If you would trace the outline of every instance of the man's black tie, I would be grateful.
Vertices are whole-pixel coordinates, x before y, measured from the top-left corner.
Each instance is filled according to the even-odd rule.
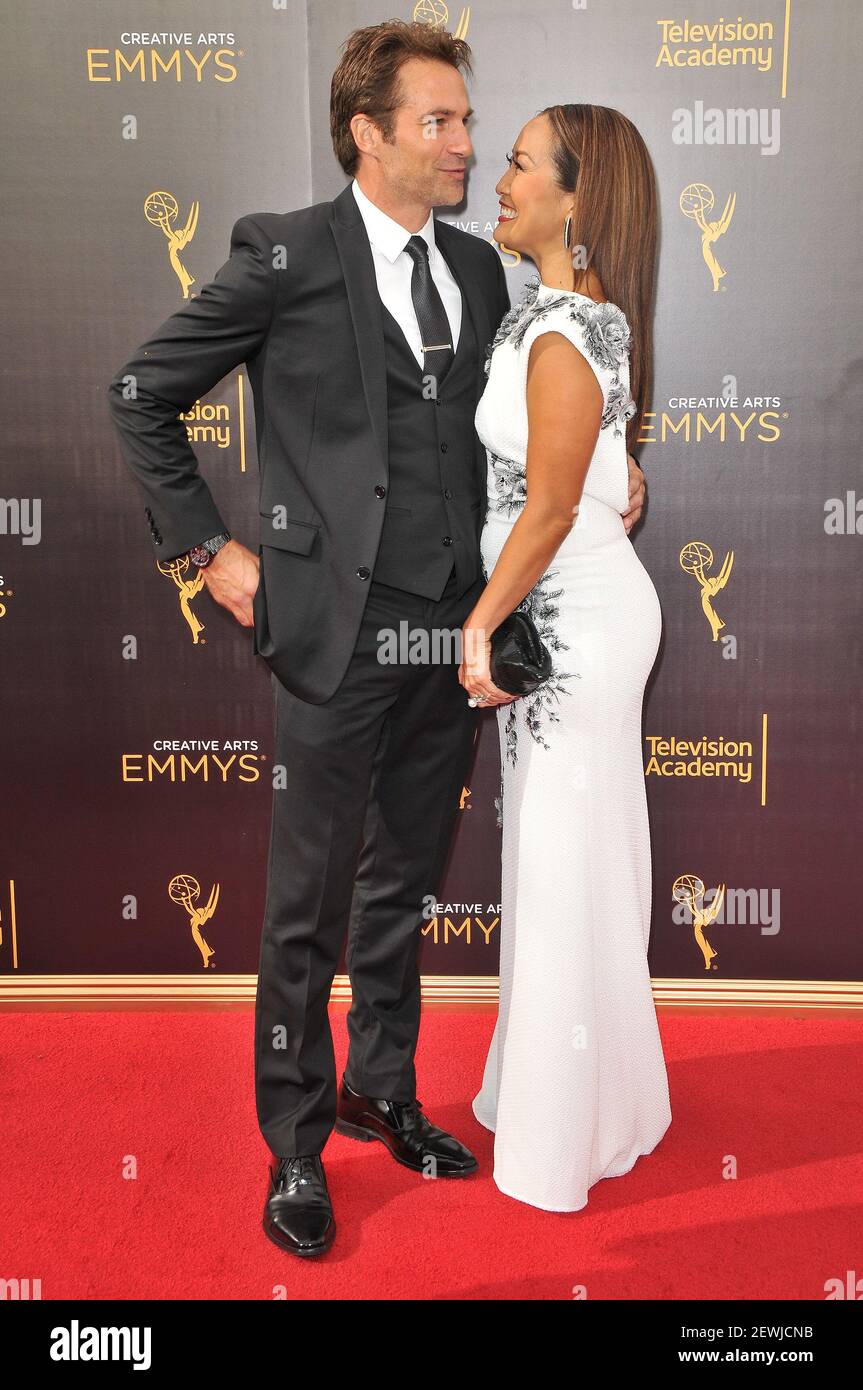
[[[438,385],[442,382],[454,358],[451,329],[441,297],[432,277],[429,262],[428,246],[424,238],[414,234],[404,249],[412,258],[411,294],[422,337],[424,356],[423,370],[425,375],[435,378]]]

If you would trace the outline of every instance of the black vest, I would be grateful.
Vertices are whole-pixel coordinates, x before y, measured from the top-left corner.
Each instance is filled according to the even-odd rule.
[[[439,599],[454,568],[458,596],[474,582],[479,573],[479,523],[480,495],[476,468],[475,435],[477,344],[466,296],[462,295],[462,315],[456,354],[439,387],[436,398],[423,396],[424,374],[398,323],[382,302],[382,312],[387,373],[389,476],[384,525],[372,579],[434,600]]]

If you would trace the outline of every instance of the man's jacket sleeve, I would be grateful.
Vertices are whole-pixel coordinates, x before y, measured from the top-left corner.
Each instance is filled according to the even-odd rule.
[[[184,422],[178,418],[218,384],[230,371],[254,356],[264,343],[272,318],[276,292],[275,249],[251,216],[243,216],[232,228],[229,258],[200,293],[167,319],[114,376],[108,388],[109,407],[119,436],[122,455],[141,487],[157,559],[171,559],[207,538],[227,529],[206,482],[200,475]]]

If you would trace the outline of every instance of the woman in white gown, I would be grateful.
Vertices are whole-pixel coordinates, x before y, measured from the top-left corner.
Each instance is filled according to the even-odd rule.
[[[523,128],[496,190],[502,203],[495,240],[532,259],[539,273],[501,325],[492,347],[475,426],[487,450],[489,506],[481,543],[487,586],[465,626],[465,658],[459,675],[468,697],[498,706],[502,767],[502,892],[499,1014],[473,1113],[495,1136],[494,1182],[508,1196],[547,1210],[578,1211],[597,1180],[626,1173],[658,1144],[671,1120],[668,1086],[647,962],[652,880],[641,728],[644,687],[656,658],[662,615],[654,586],[632,547],[622,519],[628,500],[627,443],[636,440],[648,390],[656,230],[655,189],[650,158],[636,129],[621,114],[602,107],[569,105],[547,108]],[[511,700],[492,683],[489,671],[490,635],[505,616],[518,606],[530,613],[553,657],[552,676],[533,695]]]

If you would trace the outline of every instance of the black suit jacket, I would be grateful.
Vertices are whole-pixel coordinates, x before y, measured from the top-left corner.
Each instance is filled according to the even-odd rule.
[[[124,457],[143,490],[156,558],[171,559],[227,527],[198,466],[179,412],[186,412],[231,370],[246,362],[254,399],[260,475],[260,580],[254,603],[254,648],[289,690],[311,703],[325,702],[340,684],[355,645],[382,532],[386,502],[378,492],[388,484],[388,415],[382,314],[369,239],[350,184],[333,200],[288,213],[260,213],[241,217],[232,229],[230,257],[198,295],[173,314],[116,374],[109,385],[109,403]],[[460,285],[480,346],[476,367],[477,401],[483,391],[485,350],[510,305],[502,264],[493,245],[436,219],[436,243]],[[483,500],[478,517],[477,543],[486,508],[486,455],[475,435],[475,460]],[[133,399],[124,399],[126,378],[134,379]]]

